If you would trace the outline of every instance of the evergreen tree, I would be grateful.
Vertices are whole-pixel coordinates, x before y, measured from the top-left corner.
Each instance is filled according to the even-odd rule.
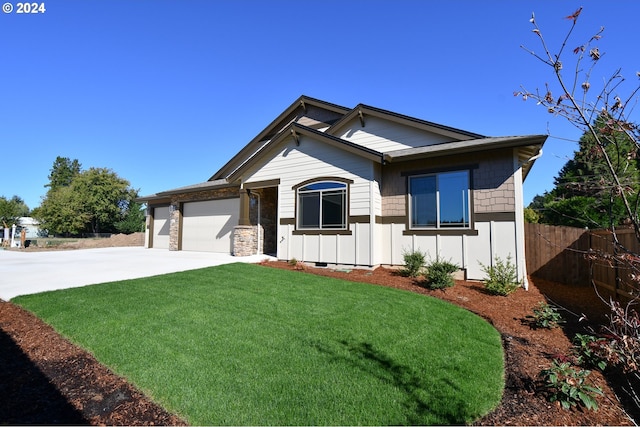
[[[629,218],[617,186],[611,185],[612,178],[611,173],[604,160],[602,151],[598,147],[592,134],[587,131],[579,140],[579,150],[574,153],[574,157],[565,164],[554,181],[554,189],[542,196],[536,196],[530,207],[537,209],[542,214],[541,222],[557,225],[564,225],[577,227],[604,228],[628,223],[636,218]],[[601,115],[593,125],[605,145],[604,149],[611,160],[617,176],[627,196],[635,202],[640,188],[640,166],[634,141],[624,132],[612,131],[605,116]]]
[[[49,177],[49,183],[44,186],[49,187],[49,191],[54,191],[59,188],[69,186],[75,177],[81,173],[81,165],[77,159],[71,160],[70,158],[66,157],[57,156],[50,171]]]

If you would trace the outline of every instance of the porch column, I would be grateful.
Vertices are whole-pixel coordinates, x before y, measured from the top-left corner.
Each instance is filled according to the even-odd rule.
[[[249,214],[250,200],[248,193],[244,189],[240,189],[240,208],[238,225],[244,226],[251,225]]]
[[[240,209],[238,223],[234,228],[232,237],[233,243],[232,255],[237,256],[247,256],[257,254],[257,237],[256,235],[257,227],[251,225],[250,216],[250,199],[249,195],[245,189],[240,189]]]

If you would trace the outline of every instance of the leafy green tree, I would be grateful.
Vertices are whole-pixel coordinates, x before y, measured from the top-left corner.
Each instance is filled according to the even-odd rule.
[[[41,227],[53,234],[76,235],[83,233],[101,233],[122,232],[133,229],[139,232],[144,222],[144,214],[136,211],[134,200],[137,196],[137,191],[130,188],[130,182],[120,177],[113,171],[105,168],[91,168],[82,172],[78,160],[71,161],[67,158],[57,157],[51,170],[49,188],[39,208],[35,209],[33,214],[41,223]],[[134,227],[136,220],[140,222],[140,226]],[[136,210],[140,211],[139,203]]]
[[[528,207],[524,209],[524,219],[526,223],[539,223],[540,221],[541,215],[537,213],[534,209]]]
[[[4,227],[8,227],[18,222],[18,218],[28,216],[30,211],[28,207],[20,197],[15,195],[10,199],[8,199],[3,196],[0,196],[0,226]]]
[[[74,178],[70,187],[73,191],[74,197],[78,199],[78,204],[80,212],[87,220],[88,231],[93,233],[110,232],[115,231],[115,223],[122,220],[128,204],[132,197],[127,180],[121,178],[114,172],[105,168],[91,168]]]
[[[33,216],[40,221],[40,228],[48,230],[49,234],[76,235],[87,231],[87,223],[89,219],[83,211],[78,198],[74,194],[74,190],[69,186],[59,188],[54,191],[49,191],[39,207],[33,211]]]
[[[146,215],[142,204],[137,202],[132,199],[128,204],[124,214],[124,218],[114,224],[117,231],[121,233],[128,234],[144,231]]]

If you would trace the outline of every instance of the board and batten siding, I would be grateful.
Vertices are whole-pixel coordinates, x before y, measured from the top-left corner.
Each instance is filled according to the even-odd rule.
[[[516,208],[522,204],[522,178],[521,169],[513,150],[508,149],[477,155],[467,154],[449,158],[432,159],[396,165],[392,164],[385,166],[382,193],[382,208],[383,216],[399,218],[396,223],[385,223],[377,225],[376,234],[381,233],[383,243],[380,247],[380,265],[403,265],[403,254],[415,250],[419,250],[426,253],[430,260],[437,257],[454,262],[466,270],[468,279],[480,280],[485,277],[481,264],[489,266],[497,256],[504,260],[510,256],[512,262],[517,265],[519,278],[527,277],[524,262],[523,234],[518,222],[507,218],[522,218],[522,210]],[[444,167],[454,168],[458,164],[475,165],[473,171],[473,193],[474,227],[478,234],[444,235],[424,235],[405,233],[407,226],[403,217],[407,215],[406,199],[407,185],[406,177],[402,175],[408,171]],[[483,220],[492,217],[496,219]]]
[[[467,278],[471,280],[482,280],[485,275],[480,264],[490,266],[497,255],[504,260],[509,256],[514,263],[524,255],[519,252],[516,240],[516,225],[514,221],[494,221],[480,222],[476,221],[474,229],[477,230],[477,235],[430,235],[404,234],[406,223],[377,224],[375,234],[381,236],[381,244],[378,264],[385,265],[400,265],[404,263],[403,254],[409,252],[418,250],[426,254],[428,262],[437,258],[453,262],[466,271]],[[523,277],[524,272],[519,264],[519,278]]]
[[[353,180],[349,187],[349,215],[371,217],[371,213],[379,212],[379,208],[372,208],[372,201],[380,200],[380,192],[376,177],[374,162],[354,154],[304,136],[299,139],[299,146],[291,139],[271,150],[272,154],[264,161],[247,172],[242,179],[243,183],[247,183],[279,179],[278,194],[278,259],[295,259],[310,262],[322,262],[342,264],[373,265],[374,259],[371,238],[373,223],[369,220],[363,223],[350,223],[349,228],[350,234],[294,234],[295,224],[282,224],[280,220],[295,218],[296,194],[292,187],[305,181],[319,177],[338,177]]]
[[[403,149],[412,148],[435,144],[450,141],[451,139],[444,136],[413,128],[375,117],[365,117],[365,126],[363,128],[358,118],[353,120],[337,136],[348,141],[355,143],[380,152],[385,152]]]

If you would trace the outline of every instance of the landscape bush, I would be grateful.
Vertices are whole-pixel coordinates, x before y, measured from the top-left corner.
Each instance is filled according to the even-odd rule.
[[[588,383],[587,379],[591,372],[590,370],[577,369],[567,361],[561,361],[555,358],[550,367],[539,372],[545,387],[549,392],[549,400],[552,402],[558,401],[565,410],[580,405],[590,410],[598,410],[596,396],[604,394],[601,389]]]
[[[593,367],[602,370],[606,368],[607,364],[602,355],[603,349],[608,344],[606,339],[586,334],[581,334],[577,333],[572,340],[573,344],[573,352],[577,359],[578,364],[585,367]]]
[[[429,289],[441,289],[454,286],[455,282],[451,274],[460,269],[460,267],[450,261],[444,261],[438,257],[433,261],[429,262],[426,268],[426,284]]]
[[[556,308],[544,302],[540,302],[533,310],[533,315],[526,316],[527,319],[531,321],[533,325],[540,328],[551,329],[557,327],[564,322],[561,315]]]
[[[511,262],[511,256],[508,256],[505,261],[499,257],[495,257],[493,265],[489,266],[480,263],[480,266],[488,278],[484,280],[484,284],[487,290],[492,294],[497,295],[506,296],[517,290],[522,285],[522,281],[518,281],[516,265]]]
[[[403,252],[403,257],[404,263],[403,268],[399,271],[402,275],[410,277],[417,277],[423,274],[426,261],[426,254],[418,250],[412,250]]]

